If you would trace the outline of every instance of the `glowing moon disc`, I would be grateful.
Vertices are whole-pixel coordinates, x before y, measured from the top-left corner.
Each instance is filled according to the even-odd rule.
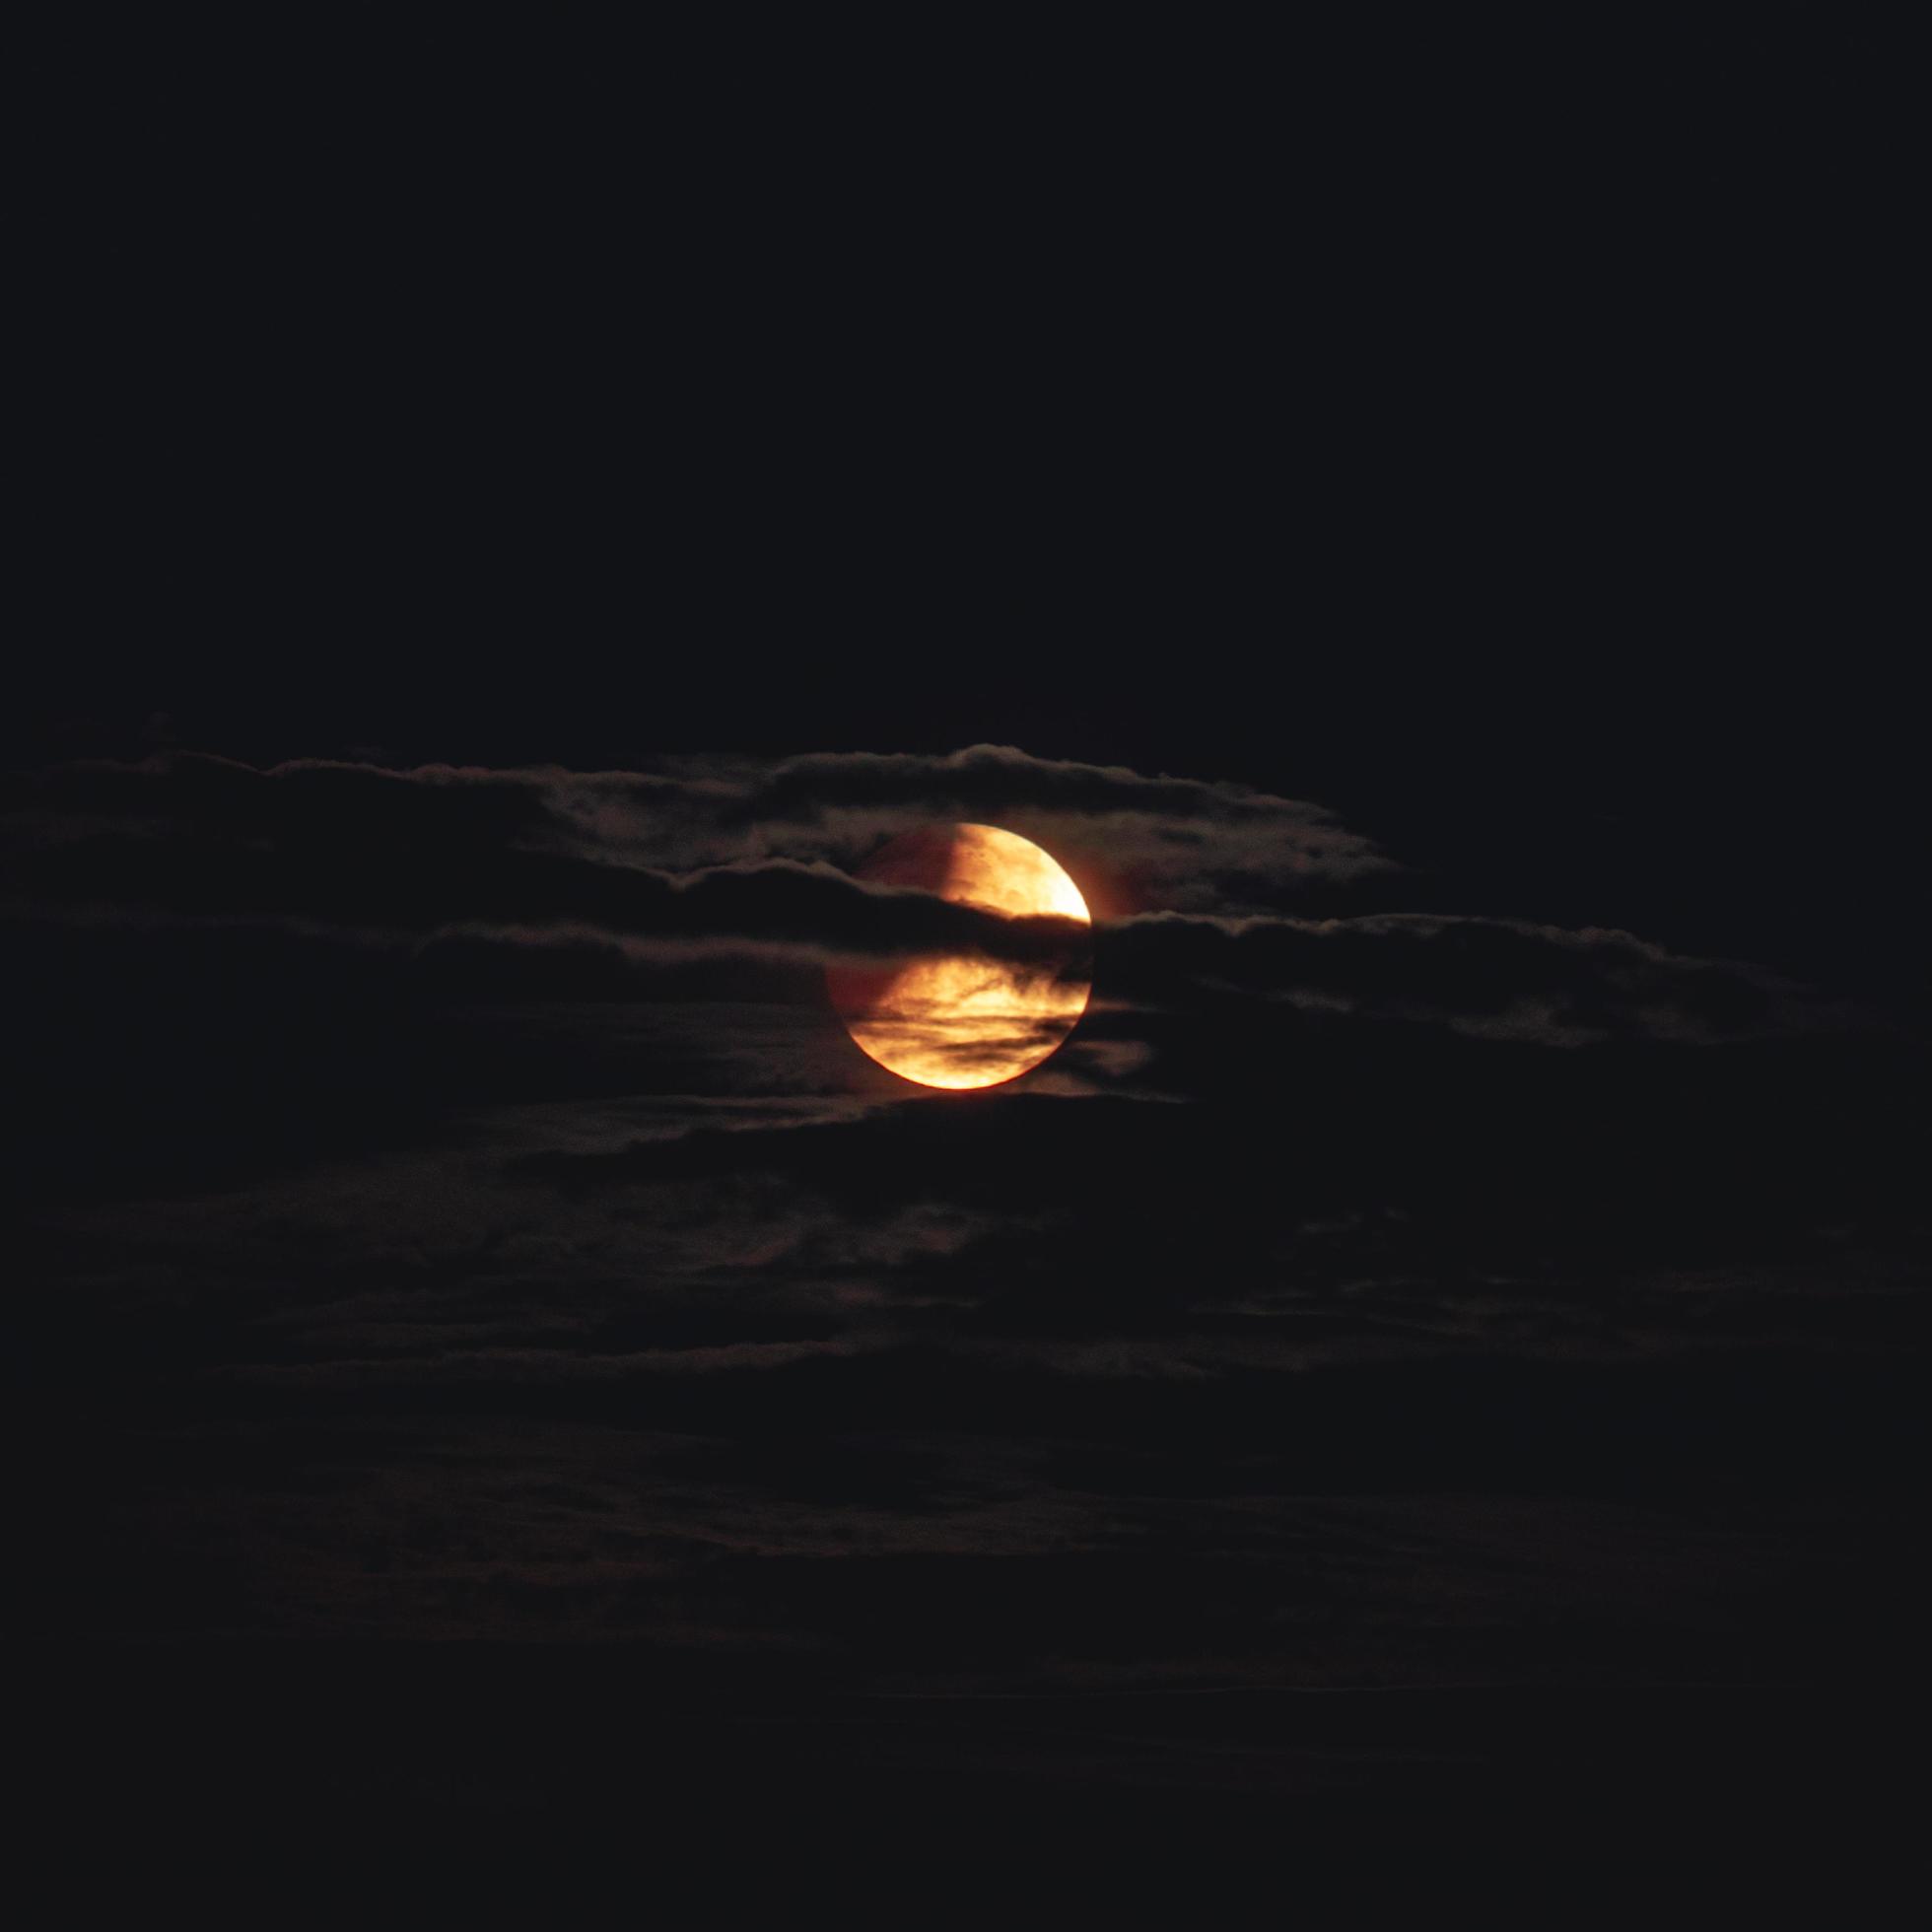
[[[831,1000],[858,1045],[877,1063],[911,1081],[955,1090],[988,1086],[1016,1077],[1050,1056],[1070,1032],[1086,1007],[1091,982],[1083,957],[1016,962],[970,953],[945,953],[876,968],[841,967],[827,972]],[[859,877],[884,884],[916,888],[1004,916],[1053,915],[1091,926],[1083,896],[1061,865],[1040,847],[1011,832],[986,825],[962,823],[914,831],[892,840],[859,869]]]

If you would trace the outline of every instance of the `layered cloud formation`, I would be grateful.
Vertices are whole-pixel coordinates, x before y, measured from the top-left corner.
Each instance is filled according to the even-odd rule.
[[[1244,1689],[1763,1680],[1841,1631],[1804,1583],[1850,1546],[1878,1570],[1895,1542],[1913,1417],[1893,1353],[1924,1279],[1913,1146],[1882,1125],[1922,1082],[1922,1063],[1781,974],[1600,927],[1446,909],[1364,833],[1288,796],[980,748],[945,757],[690,758],[639,773],[174,758],[69,766],[18,779],[3,806],[16,1138],[0,1178],[27,1225],[13,1341],[60,1536],[27,1591],[28,1627],[117,1635],[610,1638],[674,1677],[921,1695],[1174,1694]],[[856,1049],[827,1003],[822,967],[943,946],[1022,957],[1067,935],[851,876],[877,839],[917,822],[966,814],[1041,837],[1092,891],[1095,1000],[1066,1047],[1012,1089],[917,1098]],[[1669,1512],[1741,1493],[1724,1538],[1696,1547]],[[1814,1501],[1829,1487],[1858,1494],[1855,1535]]]
[[[297,761],[262,770],[199,755],[69,766],[18,783],[6,816],[8,906],[14,913],[90,921],[259,922],[408,946],[459,938],[501,946],[608,950],[641,967],[733,957],[796,966],[944,949],[1031,960],[1066,944],[1060,922],[1001,919],[932,895],[861,883],[844,869],[895,831],[952,816],[998,821],[1044,843],[1094,880],[1101,1000],[1155,1009],[1241,998],[1565,1045],[1628,1035],[1687,1041],[1760,1036],[1843,1021],[1846,1015],[1776,975],[1744,963],[1688,959],[1622,932],[1402,910],[1403,875],[1387,856],[1316,805],[1236,786],[1029,757],[1010,747],[979,746],[945,757],[817,753],[762,766],[736,759],[687,759],[662,772],[591,773]],[[1396,901],[1345,915],[1311,916],[1303,906],[1312,891]]]

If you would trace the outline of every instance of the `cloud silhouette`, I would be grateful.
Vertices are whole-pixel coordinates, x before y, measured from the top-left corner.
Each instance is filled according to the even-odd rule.
[[[335,760],[296,760],[259,770],[231,760],[175,752],[130,763],[89,761],[13,783],[10,828],[15,838],[69,840],[82,828],[123,827],[155,838],[170,828],[250,828],[281,841],[382,839],[423,846],[514,844],[680,871],[774,856],[852,862],[892,833],[939,818],[993,819],[1061,847],[1072,842],[1176,902],[1237,877],[1288,888],[1368,878],[1391,869],[1388,859],[1319,806],[1235,786],[1035,758],[1010,747],[980,745],[940,758],[820,753],[767,764],[733,759],[682,759],[675,770],[641,773],[430,766],[401,770]]]
[[[1241,906],[1257,877],[1373,876],[1387,862],[1314,806],[1226,785],[1034,758],[1007,747],[978,746],[944,757],[819,753],[768,765],[695,759],[676,772],[630,774],[427,766],[401,772],[341,761],[298,761],[263,769],[192,754],[64,767],[14,782],[5,816],[6,902],[17,913],[95,921],[266,922],[374,939],[563,948],[594,979],[601,946],[636,964],[735,956],[804,965],[945,950],[1086,967],[1090,939],[1099,998],[1156,1007],[1244,999],[1332,1012],[1444,1024],[1471,1035],[1567,1045],[1620,1036],[1705,1042],[1846,1022],[1847,1013],[1752,964],[1679,956],[1620,930],[1559,928],[1524,920],[1391,911],[1316,919]],[[859,882],[823,855],[861,852],[899,824],[952,812],[1024,820],[1029,812],[1125,851],[1144,886],[1185,858],[1172,906],[1104,921],[1090,932],[1051,919],[1009,920],[923,893]],[[651,861],[667,853],[714,858],[678,868]]]
[[[1842,1004],[1810,997],[1790,980],[1746,962],[1688,958],[1615,929],[1565,929],[1523,921],[1429,914],[1385,914],[1316,921],[1267,917],[1215,918],[1153,913],[1117,924],[1102,934],[1109,991],[1159,1004],[1183,995],[1285,1000],[1315,1010],[1441,1022],[1480,1036],[1571,1045],[1608,1037],[1638,1036],[1691,1042],[1751,1037],[1851,1021]]]

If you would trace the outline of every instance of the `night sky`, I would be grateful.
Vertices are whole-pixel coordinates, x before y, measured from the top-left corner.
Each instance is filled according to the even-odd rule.
[[[1051,1862],[1087,1888],[1181,1864],[1197,1921],[1237,1867],[1422,1888],[1414,1860],[1573,1888],[1689,1857],[1766,1891],[1822,1875],[1841,1916],[1923,1815],[1899,1755],[1922,1747],[1927,842],[1904,291],[1915,252],[1903,56],[1880,9],[1318,10],[1277,40],[1213,23],[617,26],[419,24],[359,7],[266,27],[47,14],[18,63],[25,214],[9,240],[25,423],[0,815],[19,1574],[12,1595],[42,1796],[93,1851],[286,1873],[382,1846],[486,1882],[500,1855],[636,1863],[646,1903],[748,1865],[987,1874]],[[825,972],[953,948],[1027,958],[1030,928],[853,876],[888,837],[963,819],[1019,831],[1067,866],[1094,912],[1092,1005],[1063,1050],[1014,1084],[963,1095],[915,1087],[864,1058],[827,1001]]]

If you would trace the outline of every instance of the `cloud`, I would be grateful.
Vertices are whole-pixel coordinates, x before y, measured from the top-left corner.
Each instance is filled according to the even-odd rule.
[[[1321,806],[1229,783],[1138,774],[1127,768],[1035,758],[1011,746],[979,744],[942,756],[850,752],[806,755],[786,761],[748,786],[734,815],[747,824],[821,829],[837,839],[875,837],[904,821],[936,815],[996,820],[1054,842],[1089,843],[1102,833],[1113,861],[1173,885],[1261,874],[1278,883],[1349,879],[1394,869],[1369,841],[1342,826]]]
[[[1158,1004],[1188,994],[1286,1001],[1304,1009],[1441,1023],[1473,1036],[1572,1045],[1616,1036],[1693,1041],[1756,1037],[1849,1019],[1841,1006],[1809,997],[1796,984],[1751,963],[1684,957],[1616,929],[1567,929],[1515,920],[1428,914],[1386,914],[1316,921],[1267,917],[1211,918],[1160,913],[1123,921],[1102,934],[1109,991]]]
[[[1318,919],[1247,906],[1258,881],[1369,876],[1388,862],[1315,806],[1231,786],[1033,757],[985,744],[942,757],[831,752],[764,765],[711,758],[654,774],[426,766],[407,772],[334,761],[297,761],[261,770],[200,755],[70,766],[16,785],[5,824],[9,906],[72,919],[270,923],[330,934],[566,955],[584,982],[609,984],[611,954],[633,966],[734,959],[806,966],[941,949],[1096,972],[1101,998],[1162,1009],[1245,999],[1319,1012],[1442,1024],[1471,1036],[1569,1045],[1626,1036],[1702,1043],[1845,1021],[1847,1015],[1751,964],[1679,956],[1620,930],[1558,928],[1522,920],[1391,912]],[[1077,828],[1147,894],[1168,871],[1167,904],[1082,929],[1055,919],[1008,920],[922,893],[862,882],[838,867],[898,827],[944,813],[996,817],[1054,841],[1053,826]]]
[[[16,785],[11,828],[17,841],[72,844],[78,835],[111,827],[154,839],[172,828],[214,832],[245,826],[281,845],[347,844],[371,837],[426,852],[476,846],[531,848],[678,871],[776,857],[852,862],[893,831],[942,818],[992,819],[1053,845],[1104,856],[1107,866],[1164,904],[1189,904],[1236,880],[1284,889],[1350,880],[1392,870],[1389,860],[1318,805],[1235,786],[1034,757],[1009,746],[977,745],[942,757],[825,752],[769,763],[700,757],[648,773],[427,766],[402,771],[343,761],[297,760],[262,769],[193,753],[70,765]]]
[[[768,951],[818,960],[957,950],[1027,962],[1053,961],[1084,948],[1088,935],[1081,924],[1049,916],[1009,919],[923,892],[861,882],[822,862],[777,859],[722,864],[685,873],[446,836],[400,841],[343,826],[330,843],[263,835],[255,823],[217,832],[162,839],[125,827],[94,828],[62,842],[42,840],[15,849],[8,870],[14,907],[108,921],[117,916],[212,921],[263,921],[373,937],[488,934],[507,939],[604,939],[641,953],[671,957],[707,950]]]

